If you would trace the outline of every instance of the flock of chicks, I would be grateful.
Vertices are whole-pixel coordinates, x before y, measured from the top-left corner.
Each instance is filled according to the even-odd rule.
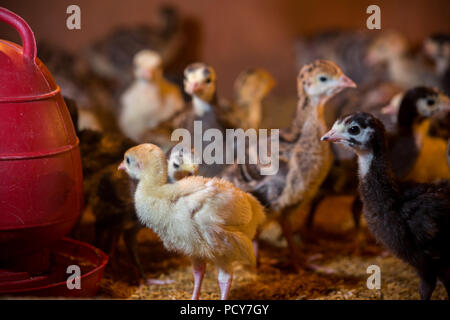
[[[95,217],[96,245],[113,255],[121,234],[142,279],[146,276],[137,251],[137,234],[142,227],[149,227],[160,237],[166,248],[187,255],[192,261],[194,277],[193,299],[198,299],[207,262],[218,266],[218,280],[222,299],[228,298],[233,274],[232,263],[239,261],[254,265],[258,263],[258,238],[268,220],[278,221],[295,265],[302,268],[321,269],[302,256],[294,235],[296,231],[291,220],[301,210],[309,212],[308,225],[312,225],[315,209],[323,197],[332,193],[344,193],[356,195],[352,210],[356,227],[363,211],[370,232],[393,253],[414,267],[421,279],[420,294],[423,299],[429,299],[439,278],[450,295],[450,253],[447,247],[450,239],[450,152],[448,120],[450,114],[449,83],[450,39],[444,35],[431,36],[425,43],[426,54],[433,61],[434,71],[411,54],[403,37],[396,33],[386,33],[379,36],[342,32],[298,40],[299,60],[302,65],[297,78],[298,102],[292,126],[279,132],[279,169],[275,175],[260,175],[263,164],[199,165],[193,151],[174,145],[169,136],[176,128],[185,128],[192,133],[194,121],[201,121],[203,131],[214,127],[224,133],[227,128],[259,129],[261,125],[263,103],[274,84],[273,77],[264,69],[249,69],[240,74],[235,83],[235,95],[232,103],[217,98],[215,69],[204,63],[189,64],[184,70],[184,91],[193,101],[188,104],[178,86],[163,76],[164,59],[157,51],[145,49],[133,53],[133,81],[117,97],[120,107],[116,115],[119,131],[97,131],[100,120],[79,111],[74,100],[66,98],[79,138],[83,164],[85,199]],[[331,145],[320,140],[336,143]]]

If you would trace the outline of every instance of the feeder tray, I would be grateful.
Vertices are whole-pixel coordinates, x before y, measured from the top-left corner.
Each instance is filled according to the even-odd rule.
[[[33,275],[27,272],[14,272],[7,270],[0,270],[0,294],[8,296],[24,296],[57,297],[61,296],[68,297],[92,297],[96,294],[106,265],[108,261],[107,255],[100,250],[88,244],[68,238],[63,238],[54,245],[50,252],[51,267],[48,273]],[[80,267],[81,271],[81,289],[69,289],[67,285],[67,279],[71,276],[71,272],[67,273],[67,268],[71,265],[76,265]]]

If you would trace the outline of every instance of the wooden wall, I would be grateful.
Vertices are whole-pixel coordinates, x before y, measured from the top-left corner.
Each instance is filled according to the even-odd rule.
[[[81,48],[94,39],[102,36],[115,25],[154,21],[157,8],[164,3],[171,3],[177,6],[182,14],[199,20],[202,44],[199,50],[200,58],[211,64],[216,68],[220,82],[219,87],[223,94],[229,95],[234,77],[244,68],[250,66],[260,66],[269,69],[275,76],[278,83],[275,91],[280,94],[295,94],[295,79],[297,72],[295,64],[292,40],[296,34],[307,34],[332,28],[343,28],[364,29],[367,16],[365,12],[368,5],[377,3],[381,8],[382,29],[394,28],[403,32],[416,43],[431,32],[450,32],[450,0],[412,0],[408,1],[392,0],[381,1],[351,0],[326,0],[318,1],[286,0],[282,1],[272,0],[149,0],[40,0],[36,1],[22,0],[3,0],[1,4],[21,15],[29,22],[39,39],[45,39],[73,50]],[[65,28],[66,8],[69,4],[78,4],[82,11],[82,29],[78,31],[70,31]],[[17,35],[7,26],[0,25],[0,37],[18,41]]]

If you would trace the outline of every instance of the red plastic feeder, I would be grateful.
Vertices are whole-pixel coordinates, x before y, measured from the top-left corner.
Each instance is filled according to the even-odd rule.
[[[0,20],[9,24],[19,31],[24,48],[8,41],[0,40],[0,279],[0,294],[3,288],[13,289],[6,282],[14,280],[18,290],[22,286],[30,288],[24,275],[47,275],[55,270],[50,264],[55,260],[55,252],[61,252],[61,238],[69,232],[79,217],[83,205],[82,188],[82,172],[78,141],[70,116],[59,89],[48,70],[36,56],[36,42],[32,31],[24,20],[7,9],[0,8]],[[39,286],[49,286],[43,281],[35,283]]]

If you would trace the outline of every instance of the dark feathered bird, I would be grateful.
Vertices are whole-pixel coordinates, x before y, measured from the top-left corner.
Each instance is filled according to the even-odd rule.
[[[426,133],[431,118],[440,114],[440,112],[448,107],[447,97],[435,89],[424,87],[417,87],[407,91],[403,96],[399,107],[395,132],[386,134],[388,145],[391,165],[394,173],[397,178],[403,180],[407,178],[411,179],[412,177],[408,176],[413,170],[421,152],[423,137]],[[325,181],[309,213],[307,222],[309,227],[312,225],[316,207],[325,194],[336,193],[340,194],[345,193],[356,194],[356,197],[352,207],[352,213],[354,220],[355,226],[359,227],[360,208],[360,200],[357,195],[356,185],[351,183],[356,178],[356,174],[354,164],[351,160],[337,161],[336,162],[329,175]]]
[[[447,147],[447,161],[449,168],[450,166],[450,139],[449,139]]]
[[[420,295],[422,299],[430,299],[438,278],[440,279],[450,295],[450,251],[448,247],[450,240],[450,181],[447,180],[430,184],[401,183],[395,177],[392,171],[387,146],[384,125],[369,113],[357,113],[337,120],[331,129],[321,140],[341,143],[352,149],[358,155],[360,182],[360,192],[364,205],[364,214],[369,228],[376,238],[397,256],[414,267],[420,278]]]

